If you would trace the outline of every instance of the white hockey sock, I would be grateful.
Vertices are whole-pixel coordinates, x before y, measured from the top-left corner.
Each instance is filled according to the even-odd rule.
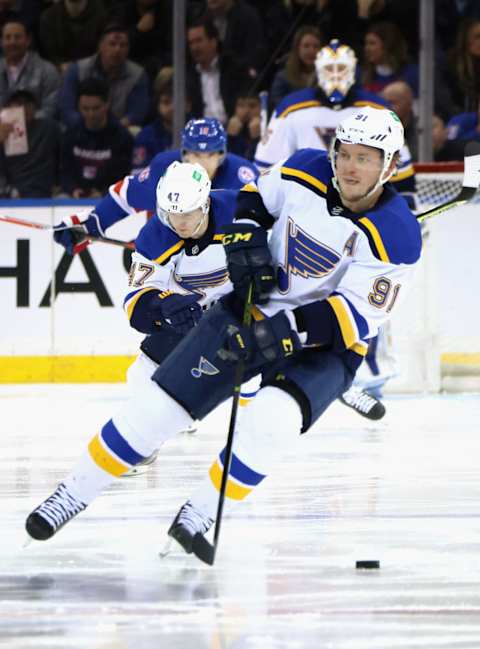
[[[64,482],[73,495],[86,504],[90,503],[105,487],[113,483],[134,466],[160,448],[164,441],[192,423],[192,419],[185,410],[154,383],[150,382],[149,391],[145,391],[142,399],[138,397],[129,399],[113,419],[106,423],[99,434],[95,435],[89,443],[88,449]]]
[[[266,387],[259,391],[255,399],[242,414],[233,445],[233,453],[225,500],[225,512],[248,496],[253,490],[271,471],[274,466],[282,456],[298,443],[302,422],[301,410],[293,397],[276,387]],[[215,519],[222,476],[224,449],[214,462],[209,471],[209,475],[189,500],[193,505],[207,516]]]

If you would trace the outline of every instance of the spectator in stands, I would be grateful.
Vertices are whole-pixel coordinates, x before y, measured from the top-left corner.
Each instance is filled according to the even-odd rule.
[[[173,98],[173,68],[165,68],[161,71],[164,76],[156,86],[154,91],[157,116],[154,120],[140,131],[135,138],[132,159],[132,173],[137,173],[143,168],[147,166],[156,154],[171,148],[172,144],[172,136],[174,109]]]
[[[142,67],[128,59],[129,45],[128,29],[114,22],[105,27],[99,43],[97,54],[74,63],[68,67],[60,93],[59,102],[62,122],[67,126],[75,125],[81,122],[81,117],[77,107],[78,87],[80,82],[91,77],[100,79],[107,83],[109,90],[109,103],[111,112],[126,127],[142,125],[146,117],[149,106],[149,88],[147,76]]]
[[[467,112],[476,111],[480,98],[480,20],[473,18],[468,18],[462,22],[457,33],[456,44],[450,58],[448,84],[452,91],[453,100],[458,107],[457,112]]]
[[[58,162],[60,145],[60,128],[56,121],[47,117],[39,117],[34,94],[28,90],[15,90],[7,100],[4,107],[22,107],[24,111],[28,146],[28,150],[25,154],[13,155],[6,155],[5,141],[11,129],[2,124],[0,131],[0,141],[3,145],[0,149],[0,195],[5,198],[46,198],[51,197],[57,177]]]
[[[214,117],[224,124],[234,111],[236,99],[240,88],[247,86],[251,78],[247,70],[232,57],[219,51],[219,39],[217,31],[213,23],[208,18],[202,18],[188,26],[187,32],[187,40],[192,61],[187,70],[187,87],[192,103],[192,112],[195,117]]]
[[[234,115],[230,119],[227,126],[228,144],[228,148],[229,152],[250,160],[254,159],[255,151],[260,138],[260,101],[257,95],[253,95],[247,92],[241,92],[237,98],[236,102]]]
[[[384,87],[381,94],[389,103],[400,119],[404,127],[405,141],[410,151],[413,162],[418,161],[418,132],[417,119],[413,111],[413,105],[414,99],[411,87],[405,81],[396,81]]]
[[[385,86],[394,81],[401,80],[405,81],[411,88],[415,97],[418,96],[418,65],[409,62],[406,40],[398,28],[393,23],[385,22],[380,22],[370,26],[365,36],[363,73],[363,87],[372,92],[380,93]]]
[[[241,65],[247,68],[252,76],[257,75],[266,59],[267,54],[265,46],[265,39],[261,20],[257,10],[252,6],[247,4],[242,0],[206,0],[208,13],[216,27],[223,52],[234,58]]]
[[[295,32],[292,47],[289,53],[284,67],[279,70],[276,74],[273,81],[270,92],[270,101],[273,106],[277,106],[281,99],[290,93],[296,90],[316,84],[315,58],[323,44],[321,35],[318,29],[312,26],[303,26]]]
[[[478,105],[476,111],[461,113],[451,118],[447,124],[448,138],[450,140],[480,140],[480,105]]]
[[[115,21],[128,26],[129,30],[130,49],[129,53],[130,59],[143,66],[152,81],[161,67],[171,63],[172,37],[172,3],[158,0],[124,0],[113,7],[112,16]]]
[[[448,131],[442,116],[434,113],[432,121],[432,142],[435,162],[458,161],[463,161],[464,155],[464,149],[466,142],[461,140],[448,140]]]
[[[53,4],[42,13],[39,26],[39,40],[44,54],[64,73],[71,62],[93,55],[96,51],[98,42],[105,24],[107,16],[102,0],[62,0],[60,2]]]
[[[6,98],[16,90],[29,90],[34,96],[37,108],[37,117],[53,117],[56,110],[56,105],[60,82],[60,77],[53,64],[43,59],[35,52],[30,50],[31,37],[26,25],[13,16],[4,25],[1,32],[3,56],[0,60],[0,105],[3,106]]]
[[[35,34],[37,27],[40,14],[43,8],[42,3],[37,0],[0,0],[0,29],[8,21],[10,20],[13,14],[24,24],[26,25],[30,34]]]
[[[102,196],[114,182],[129,173],[133,139],[128,130],[109,114],[109,93],[105,82],[95,77],[81,82],[78,89],[78,110],[81,117],[80,123],[68,128],[64,134],[61,161],[61,187],[63,192],[75,198],[94,198]]]

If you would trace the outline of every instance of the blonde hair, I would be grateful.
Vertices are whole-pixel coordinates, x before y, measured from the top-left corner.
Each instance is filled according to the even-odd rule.
[[[319,29],[314,26],[305,25],[296,31],[293,40],[292,46],[288,55],[285,67],[285,77],[292,88],[302,88],[311,85],[316,77],[314,64],[311,69],[307,69],[303,62],[299,58],[298,52],[300,44],[303,38],[308,35],[314,36],[319,41],[319,47],[321,47],[323,38]]]

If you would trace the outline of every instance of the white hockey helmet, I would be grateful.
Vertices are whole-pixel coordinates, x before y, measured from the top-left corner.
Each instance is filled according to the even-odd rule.
[[[172,228],[169,218],[169,214],[185,214],[201,208],[205,218],[208,213],[211,184],[207,171],[200,165],[196,163],[186,163],[175,161],[169,165],[156,187],[156,209],[161,222]]]
[[[388,181],[396,169],[389,170],[391,161],[404,145],[404,128],[396,113],[388,109],[378,109],[366,106],[348,117],[337,126],[335,136],[331,141],[330,158],[334,174],[333,183],[337,190],[339,189],[336,174],[336,155],[339,143],[352,144],[360,144],[376,148],[383,152],[383,165],[378,181],[369,194]]]
[[[345,98],[348,92],[355,82],[355,74],[357,62],[357,58],[352,48],[347,45],[343,44],[337,39],[332,39],[328,45],[321,48],[316,57],[315,64],[318,84],[328,98],[329,102],[335,105],[342,102]]]

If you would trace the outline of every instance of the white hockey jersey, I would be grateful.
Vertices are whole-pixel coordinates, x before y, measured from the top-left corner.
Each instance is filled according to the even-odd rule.
[[[327,151],[339,123],[362,107],[367,105],[380,109],[387,107],[387,103],[381,98],[361,90],[354,91],[350,98],[350,102],[336,108],[323,104],[317,95],[317,88],[306,88],[286,96],[273,114],[267,128],[267,134],[258,144],[255,156],[255,163],[261,170],[291,156],[299,149],[308,148],[316,148]],[[399,192],[413,192],[415,188],[413,182],[414,170],[409,149],[405,145],[401,151],[396,173],[391,180]]]
[[[142,228],[136,241],[136,250],[132,256],[132,264],[129,275],[129,289],[124,301],[124,307],[130,321],[136,305],[143,294],[153,290],[158,292],[169,291],[183,295],[192,294],[198,295],[198,302],[204,308],[208,308],[222,295],[231,291],[232,287],[228,274],[222,240],[221,228],[224,224],[233,222],[237,191],[229,190],[212,190],[209,225],[206,233],[198,240],[182,239],[155,216]]]
[[[274,219],[270,241],[270,246],[278,275],[278,288],[273,291],[267,305],[260,307],[268,317],[283,309],[294,309],[315,301],[326,300],[335,314],[336,339],[342,341],[336,348],[353,349],[364,355],[367,347],[365,341],[376,335],[380,325],[388,319],[398,299],[406,293],[412,281],[414,267],[420,256],[421,248],[421,237],[419,225],[403,197],[387,185],[376,207],[364,214],[354,214],[345,208],[331,182],[332,171],[326,152],[305,148],[288,159],[263,172],[257,182],[257,187],[266,208]]]

